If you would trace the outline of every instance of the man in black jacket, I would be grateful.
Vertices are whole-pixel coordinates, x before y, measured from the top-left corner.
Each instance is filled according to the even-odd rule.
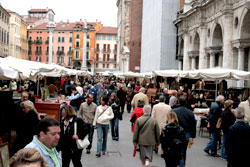
[[[212,133],[212,137],[210,141],[204,149],[204,151],[212,156],[219,157],[219,155],[217,153],[217,142],[219,141],[220,137],[220,129],[217,129],[216,126],[218,120],[221,116],[222,112],[222,108],[224,108],[224,96],[221,95],[216,98],[216,102],[211,106],[208,116],[208,129],[209,127]],[[210,154],[209,150],[210,151],[211,149],[211,154]]]
[[[244,114],[244,109],[238,107],[235,111],[236,121],[229,129],[228,134],[225,145],[227,157],[228,165],[227,164],[228,167],[249,166],[249,153],[248,153],[250,149],[250,127],[245,121],[244,123],[245,112]]]
[[[186,137],[185,149],[184,153],[183,158],[179,163],[179,167],[183,167],[185,166],[186,158],[186,152],[189,141],[189,140],[192,141],[191,144],[193,144],[193,139],[196,137],[196,121],[193,112],[186,107],[187,103],[186,97],[184,96],[180,96],[179,100],[180,106],[172,110],[172,111],[176,113],[179,121],[180,126],[183,128],[184,128],[184,130]],[[191,140],[189,139],[192,138]]]

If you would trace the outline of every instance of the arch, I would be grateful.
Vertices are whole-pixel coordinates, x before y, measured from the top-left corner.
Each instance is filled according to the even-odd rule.
[[[214,29],[212,39],[212,46],[223,46],[223,38],[222,29],[220,25],[221,24],[217,24]]]
[[[181,38],[180,47],[180,54],[183,55],[184,53],[184,40],[185,39]]]
[[[215,31],[215,30],[217,27],[219,25],[221,29],[222,35],[222,40],[224,36],[224,27],[223,22],[221,16],[219,19],[215,19],[213,23],[212,24],[211,28],[210,29],[210,41],[209,39],[210,46],[213,46],[213,39]]]
[[[193,39],[193,51],[199,51],[200,47],[200,37],[198,33],[196,33]]]
[[[250,39],[250,27],[249,29],[250,25],[250,10],[246,8],[244,8],[244,9],[241,16],[239,27],[240,27],[239,30],[239,35],[240,39]]]

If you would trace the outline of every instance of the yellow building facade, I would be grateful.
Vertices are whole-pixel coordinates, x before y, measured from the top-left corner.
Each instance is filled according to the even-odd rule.
[[[28,49],[27,34],[27,27],[28,25],[22,20],[21,19],[21,23],[20,38],[21,47],[20,54],[20,58],[23,59],[27,59],[28,57]]]

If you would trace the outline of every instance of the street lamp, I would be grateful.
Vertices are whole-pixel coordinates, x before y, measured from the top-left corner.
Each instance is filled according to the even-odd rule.
[[[53,32],[56,27],[56,26],[55,22],[48,22],[47,27],[49,31],[49,62],[51,65],[52,61],[52,55],[53,43],[52,39],[53,35]]]

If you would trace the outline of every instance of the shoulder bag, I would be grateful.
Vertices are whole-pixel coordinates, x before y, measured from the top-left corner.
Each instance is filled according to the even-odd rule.
[[[87,147],[90,143],[88,139],[88,138],[87,134],[83,140],[82,139],[78,139],[76,140],[77,148],[79,149],[83,149]],[[77,122],[74,122],[74,135],[77,135]]]

